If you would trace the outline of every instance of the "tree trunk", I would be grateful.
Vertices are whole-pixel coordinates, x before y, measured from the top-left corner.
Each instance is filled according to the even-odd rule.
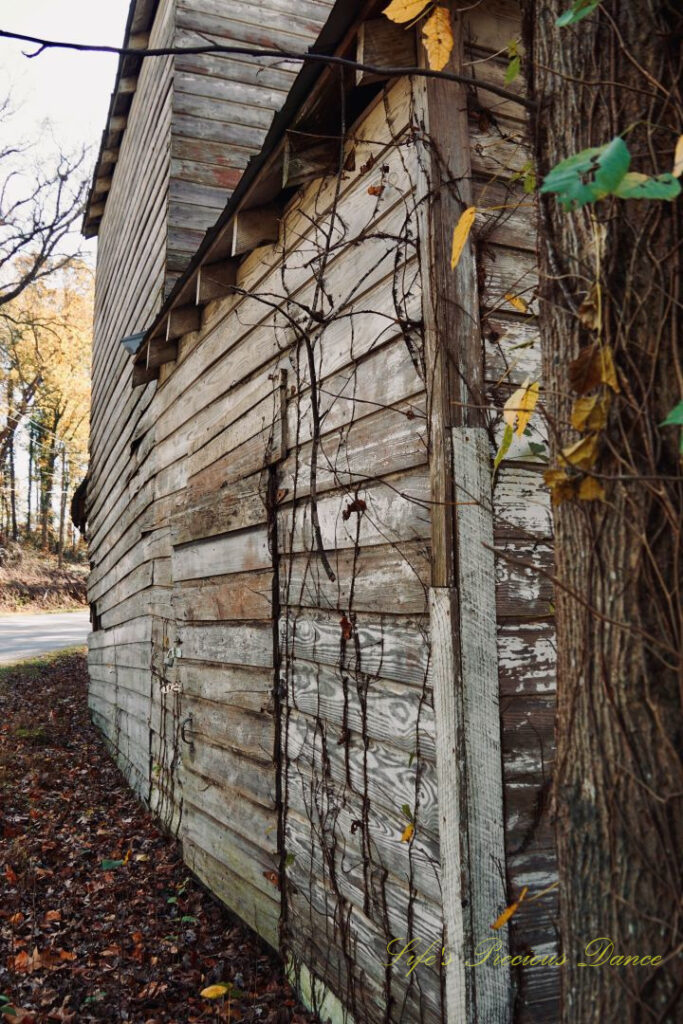
[[[681,397],[680,331],[681,275],[681,201],[603,199],[578,211],[564,212],[553,196],[540,199],[541,330],[548,423],[554,453],[580,436],[569,425],[576,376],[569,382],[568,365],[593,342],[613,350],[620,390],[612,399],[607,426],[598,432],[599,456],[593,468],[605,488],[605,501],[566,500],[555,507],[558,652],[557,760],[554,793],[560,879],[560,931],[566,962],[563,972],[563,1022],[680,1020],[681,873],[681,635],[681,469],[678,454],[678,428],[658,426]],[[633,158],[632,170],[655,174],[672,171],[675,141],[683,128],[680,82],[683,16],[677,3],[607,1],[574,27],[556,28],[556,17],[571,6],[569,0],[525,1],[525,32],[531,92],[539,102],[533,134],[540,177],[561,160],[623,133]],[[578,967],[595,961],[585,947],[602,936],[614,942],[613,954],[661,957],[655,966]],[[603,334],[582,324],[577,310],[594,281],[602,283]],[[606,229],[603,254],[593,220]]]
[[[18,539],[17,512],[16,489],[15,452],[15,434],[13,434],[10,443],[8,456],[9,468],[10,506],[11,524],[11,532],[12,540],[16,543]]]
[[[28,463],[27,486],[27,507],[26,530],[27,538],[30,537],[31,527],[31,509],[34,457],[34,427],[30,423],[28,432],[29,440]]]
[[[62,442],[61,463],[61,473],[60,477],[61,481],[60,500],[59,534],[58,547],[58,562],[60,569],[63,563],[64,545],[66,517],[67,495],[68,482],[66,460],[66,448]]]

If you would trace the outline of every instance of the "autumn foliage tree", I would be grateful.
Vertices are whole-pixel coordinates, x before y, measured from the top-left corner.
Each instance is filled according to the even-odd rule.
[[[39,486],[37,516],[43,547],[48,545],[52,526],[55,484],[59,475],[62,491],[81,474],[87,451],[88,417],[90,393],[90,343],[93,278],[91,268],[79,261],[74,261],[54,273],[53,277],[35,282],[25,288],[20,296],[0,310],[0,382],[4,423],[0,427],[0,464],[6,471],[15,465],[15,442],[23,419],[30,419],[30,462]],[[15,504],[10,502],[13,526],[16,520]]]

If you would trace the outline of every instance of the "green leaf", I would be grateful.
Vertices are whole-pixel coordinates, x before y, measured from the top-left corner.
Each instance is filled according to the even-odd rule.
[[[295,856],[292,852],[288,853],[285,859],[285,866],[291,866],[295,861]]]
[[[507,453],[512,443],[514,435],[514,432],[512,427],[508,425],[505,429],[502,441],[494,460],[494,474]]]
[[[652,177],[636,173],[627,173],[622,179],[614,191],[614,194],[623,199],[645,199],[674,200],[681,192],[681,182],[671,174],[667,173]]]
[[[401,810],[408,821],[412,823],[414,820],[413,812],[408,804],[403,804]]]
[[[101,868],[106,871],[113,870],[118,868],[124,865],[124,860],[120,859],[116,860],[108,860],[106,859],[101,861]]]
[[[575,24],[591,14],[599,5],[602,0],[575,0],[570,9],[562,14],[556,21],[557,27],[565,27],[569,25]]]
[[[510,60],[507,67],[504,78],[504,83],[506,86],[511,84],[519,75],[521,67],[521,61],[519,56],[515,55]]]
[[[412,767],[412,765],[415,759],[415,753],[411,751],[410,757],[409,755],[408,768]]]
[[[589,148],[561,162],[546,175],[540,189],[542,193],[557,193],[560,202],[566,209],[573,206],[581,207],[613,192],[627,173],[631,158],[628,148],[622,139],[617,136],[604,146]],[[593,181],[587,178],[593,172]]]
[[[674,407],[660,426],[679,426],[683,427],[683,400]],[[680,436],[679,450],[681,455],[683,456],[683,429]]]
[[[180,918],[181,923],[190,923],[194,924],[198,922],[197,918],[191,915],[185,915]]]
[[[674,425],[678,425],[683,426],[683,401],[681,401],[673,408],[664,421],[659,426]]]
[[[536,456],[541,456],[546,454],[546,449],[544,443],[533,442],[529,442],[529,448],[532,454]]]

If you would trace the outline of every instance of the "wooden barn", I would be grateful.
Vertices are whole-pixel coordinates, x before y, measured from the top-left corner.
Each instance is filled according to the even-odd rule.
[[[328,1022],[556,1022],[558,1011],[555,863],[548,795],[553,756],[554,652],[550,509],[542,475],[546,449],[541,412],[493,469],[503,433],[503,404],[523,382],[540,379],[533,200],[522,79],[504,87],[509,44],[520,36],[520,12],[514,0],[488,0],[451,11],[457,42],[448,67],[463,82],[393,71],[426,64],[419,28],[395,26],[373,0],[133,0],[126,36],[127,50],[221,45],[312,52],[345,60],[294,62],[232,53],[122,57],[84,228],[99,235],[94,352],[91,458],[86,507],[91,569],[90,703],[92,714],[136,792],[180,839],[186,863],[231,909],[285,957],[300,993]],[[479,212],[456,270],[450,267],[453,226],[470,205]],[[529,888],[509,926],[491,930],[499,914]]]

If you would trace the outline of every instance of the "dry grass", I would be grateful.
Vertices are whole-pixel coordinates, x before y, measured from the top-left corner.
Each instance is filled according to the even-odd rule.
[[[86,604],[87,564],[65,561],[63,567],[59,569],[57,557],[53,554],[37,551],[34,547],[9,544],[3,548],[0,563],[0,613],[20,612],[59,611],[82,609]]]

